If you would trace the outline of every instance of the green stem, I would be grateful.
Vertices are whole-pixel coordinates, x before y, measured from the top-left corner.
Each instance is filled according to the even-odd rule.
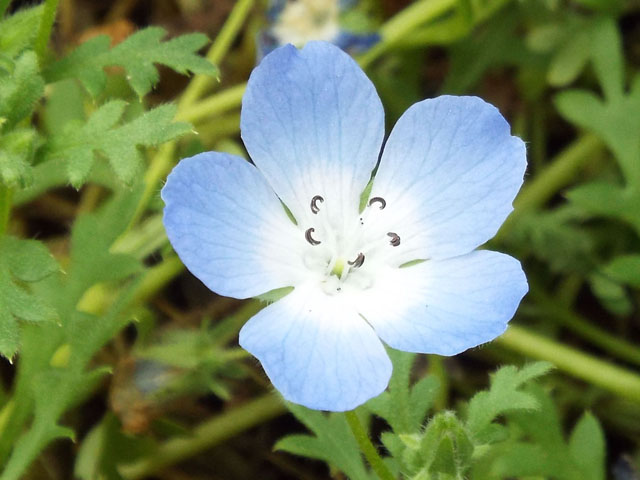
[[[363,454],[374,471],[381,480],[395,480],[394,476],[389,470],[382,460],[359,419],[355,411],[353,410],[345,412],[345,416],[351,430]]]
[[[196,123],[206,118],[212,117],[241,105],[242,98],[246,88],[246,83],[236,85],[204,99],[194,104],[186,104],[181,110],[176,119],[182,121],[186,121],[192,123]]]
[[[364,68],[368,67],[371,63],[392,46],[400,41],[417,28],[437,18],[456,6],[458,0],[422,0],[410,5],[402,10],[387,22],[380,28],[381,40],[363,55],[359,59],[360,65]]]
[[[3,17],[11,1],[12,0],[0,0],[0,19]]]
[[[234,39],[240,30],[254,3],[254,0],[238,0],[235,5],[224,25],[215,40],[207,54],[207,58],[216,65],[220,63],[228,51]],[[182,95],[179,104],[179,110],[189,106],[196,102],[207,88],[212,84],[213,80],[210,76],[202,75],[197,75],[192,80]]]
[[[559,154],[529,182],[525,184],[514,203],[514,212],[509,216],[496,236],[496,239],[503,237],[509,232],[521,216],[542,206],[557,192],[575,179],[575,174],[590,160],[604,152],[604,146],[601,140],[591,134],[586,134],[577,140]]]
[[[580,351],[534,333],[522,327],[512,325],[496,342],[501,345],[522,354],[536,359],[549,361],[561,370],[571,375],[586,381],[634,402],[640,403],[640,375],[621,367],[616,366]]]
[[[0,238],[4,235],[7,230],[11,211],[13,192],[11,188],[0,184]]]
[[[47,47],[55,19],[59,0],[46,0],[34,47],[36,53],[41,63],[45,56]]]
[[[280,397],[275,394],[267,394],[241,406],[228,411],[205,422],[195,428],[190,435],[172,439],[163,444],[150,455],[139,460],[134,463],[120,466],[119,471],[124,478],[130,480],[142,479],[169,466],[194,456],[224,442],[230,438],[255,426],[270,420],[285,413],[286,409]]]

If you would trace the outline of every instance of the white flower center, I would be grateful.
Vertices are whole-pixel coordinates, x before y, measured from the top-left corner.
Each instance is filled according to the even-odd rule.
[[[384,227],[387,223],[380,215],[386,206],[386,201],[380,197],[371,198],[366,208],[357,218],[349,220],[341,219],[337,223],[327,212],[331,205],[325,205],[325,198],[317,194],[310,201],[311,214],[310,219],[311,225],[302,225],[305,239],[308,245],[304,252],[304,263],[325,293],[332,295],[356,289],[361,290],[371,288],[375,282],[376,274],[382,265],[387,264],[395,248],[401,245],[401,235]]]
[[[281,44],[291,43],[296,46],[300,47],[310,40],[322,40],[331,41],[339,35],[339,6],[337,0],[298,0],[287,2],[273,30],[275,36]]]

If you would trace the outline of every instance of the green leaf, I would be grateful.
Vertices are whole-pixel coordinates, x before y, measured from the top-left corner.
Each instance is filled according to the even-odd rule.
[[[628,189],[600,180],[582,184],[569,191],[566,196],[573,203],[590,213],[609,217],[622,219],[635,228],[636,232],[640,232],[640,218],[637,207],[640,201],[640,190]]]
[[[592,291],[606,309],[617,315],[624,316],[631,314],[633,312],[634,306],[626,290],[620,284],[601,274],[596,273],[589,276],[589,281]]]
[[[31,293],[29,285],[41,280],[58,270],[58,265],[43,244],[34,240],[24,240],[8,236],[0,237],[0,354],[10,360],[18,350],[20,341],[18,320],[37,322],[51,321],[57,318],[55,310],[41,298]]]
[[[350,430],[344,415],[335,413],[324,415],[323,413],[288,403],[288,409],[316,436],[300,435],[293,435],[285,437],[277,442],[274,449],[287,451],[294,454],[322,460],[333,466],[346,474],[350,480],[366,480],[371,478],[364,465],[357,443]]]
[[[592,29],[592,57],[594,70],[603,89],[605,97],[610,101],[622,96],[624,88],[624,60],[620,33],[614,19],[612,18],[603,17]]]
[[[24,9],[4,19],[0,19],[0,52],[10,58],[14,58],[26,49],[32,47],[37,33],[43,11],[43,4],[36,7]]]
[[[10,128],[31,114],[37,101],[42,97],[44,90],[44,81],[40,75],[37,57],[33,51],[27,51],[16,60],[13,72],[7,73],[0,71],[0,117],[4,119],[1,130]]]
[[[32,170],[31,161],[35,150],[37,137],[34,129],[16,129],[6,134],[0,134],[0,182],[10,187],[20,186],[22,187],[31,183],[32,177]]]
[[[552,60],[547,73],[547,79],[550,85],[558,87],[565,86],[574,81],[583,70],[589,59],[589,32],[584,30],[578,30],[568,38],[565,44],[557,51]]]
[[[623,283],[632,286],[636,288],[640,288],[640,254],[630,254],[628,255],[622,255],[615,258],[603,268],[603,273],[619,283]]]
[[[154,63],[162,64],[184,75],[190,72],[198,74],[218,75],[217,67],[195,53],[209,41],[205,35],[197,33],[188,34],[164,42],[160,41],[166,35],[166,31],[159,27],[150,27],[137,32],[113,48],[109,50],[109,38],[105,36],[96,37],[84,43],[66,57],[52,65],[45,73],[46,81],[53,82],[67,78],[78,78],[94,97],[104,89],[106,78],[103,67],[116,65],[124,68],[128,79],[135,92],[141,97],[150,91],[160,78]]]
[[[67,169],[70,182],[77,188],[85,181],[97,154],[105,155],[118,177],[126,183],[130,183],[142,172],[142,160],[137,146],[155,146],[178,137],[190,131],[189,125],[183,122],[171,123],[177,109],[172,105],[163,105],[147,112],[130,122],[120,126],[116,126],[123,114],[126,106],[125,101],[115,100],[105,104],[95,111],[86,124],[82,125],[75,122],[67,127],[62,134],[52,136],[45,148],[45,159],[50,160],[60,158],[67,159]]]
[[[546,362],[536,362],[525,366],[520,369],[514,366],[507,366],[500,369],[491,376],[491,385],[489,390],[478,393],[472,398],[469,404],[467,426],[470,432],[479,443],[489,438],[491,432],[490,425],[496,418],[505,413],[515,410],[526,410],[538,408],[538,403],[534,397],[521,389],[528,382],[547,373],[553,366]]]
[[[587,412],[582,417],[577,424],[571,434],[569,442],[569,451],[575,462],[580,468],[583,480],[601,480],[605,479],[605,441],[602,429],[598,421],[594,416]]]

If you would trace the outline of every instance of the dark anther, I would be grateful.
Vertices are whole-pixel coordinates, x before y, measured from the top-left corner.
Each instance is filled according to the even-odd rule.
[[[347,263],[353,267],[354,268],[358,268],[362,266],[366,257],[362,254],[364,253],[359,253],[357,257],[354,261],[348,261]]]
[[[388,232],[387,234],[390,238],[391,236],[390,244],[394,247],[396,247],[400,245],[400,236],[393,232]]]
[[[315,246],[320,244],[321,242],[314,239],[313,239],[311,235],[315,230],[314,228],[310,228],[306,230],[305,234],[305,238],[311,245]]]
[[[386,206],[386,201],[381,197],[374,197],[370,199],[368,203],[368,206],[371,206],[375,203],[379,203],[380,205],[379,209],[381,210],[385,208]]]
[[[324,203],[324,199],[321,195],[317,195],[312,198],[311,203],[311,210],[313,214],[317,214],[319,212],[319,208],[317,204],[317,202]]]

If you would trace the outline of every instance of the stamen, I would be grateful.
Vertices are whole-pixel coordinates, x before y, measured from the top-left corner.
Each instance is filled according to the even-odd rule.
[[[400,245],[400,236],[393,232],[388,232],[387,234],[390,238],[391,236],[390,244],[394,247],[396,247]]]
[[[324,199],[321,195],[317,195],[312,198],[311,203],[311,210],[313,214],[317,214],[319,212],[319,208],[317,204],[317,202],[324,203]]]
[[[362,266],[364,262],[365,258],[364,254],[360,252],[357,257],[354,261],[348,261],[347,263],[353,267],[354,268],[358,268]]]
[[[374,197],[370,199],[368,203],[368,206],[372,206],[375,203],[380,203],[380,205],[379,209],[381,210],[385,208],[386,206],[386,201],[381,197]]]
[[[311,235],[315,230],[314,228],[310,228],[306,230],[305,235],[305,239],[313,246],[319,245],[321,242],[314,239],[313,239]]]

